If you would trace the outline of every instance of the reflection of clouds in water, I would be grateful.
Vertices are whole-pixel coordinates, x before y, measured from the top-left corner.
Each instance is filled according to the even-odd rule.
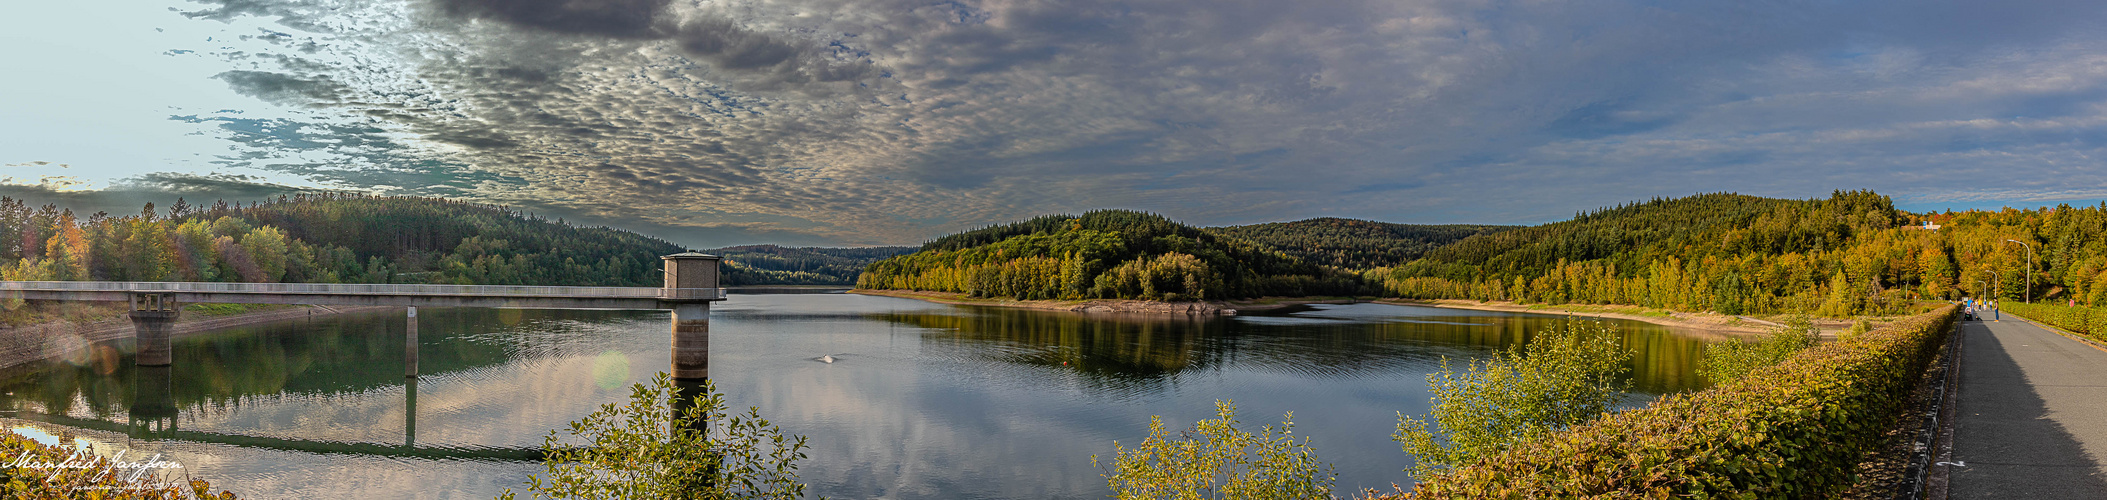
[[[530,448],[538,446],[547,430],[561,428],[599,403],[619,400],[628,394],[627,381],[639,376],[632,372],[618,375],[622,381],[607,389],[599,382],[608,361],[600,356],[580,356],[545,360],[532,364],[508,364],[420,377],[417,395],[417,442],[420,447],[487,448]],[[179,419],[179,427],[185,430],[313,441],[395,444],[404,442],[405,387],[398,385],[353,393],[331,394],[279,394],[244,397],[229,405],[188,410]],[[632,365],[626,358],[618,364]]]
[[[1112,440],[1130,444],[1145,436],[1149,415],[1162,415],[1175,427],[1209,416],[1215,399],[1234,399],[1247,424],[1276,423],[1282,412],[1295,411],[1299,434],[1313,437],[1321,458],[1340,465],[1341,492],[1403,480],[1404,455],[1386,438],[1398,412],[1426,412],[1425,375],[1440,357],[1480,354],[1543,318],[1500,316],[1494,327],[1378,321],[1279,326],[1164,318],[1105,320],[1052,312],[953,307],[882,296],[739,296],[712,309],[712,374],[733,412],[753,406],[787,433],[806,436],[811,447],[799,471],[816,495],[843,498],[1082,498],[1108,494],[1089,456],[1110,454]],[[461,314],[461,321],[445,322],[433,311],[422,333],[427,346],[472,343],[477,355],[503,359],[420,377],[416,396],[418,447],[528,448],[603,404],[625,401],[629,384],[648,381],[669,364],[667,318],[662,314],[527,313],[515,326],[500,326],[502,317]],[[202,478],[242,486],[244,496],[303,498],[448,496],[489,497],[541,470],[540,464],[295,453],[210,444],[135,440],[132,447],[165,449]],[[252,394],[185,411],[179,423],[186,430],[322,441],[401,444],[405,399],[399,370],[380,370],[339,392]],[[399,354],[400,338],[374,344]],[[812,363],[823,353],[851,362]],[[339,345],[364,332],[345,330]]]
[[[604,390],[612,390],[625,387],[630,370],[627,356],[615,350],[607,350],[594,358],[594,378],[597,385]]]
[[[527,474],[521,467],[531,464],[513,462],[380,458],[349,455],[323,455],[205,443],[133,439],[118,433],[67,428],[28,422],[48,432],[77,436],[76,445],[91,445],[105,455],[123,451],[128,461],[163,454],[161,460],[182,465],[175,477],[202,479],[211,482],[216,490],[231,490],[242,498],[390,498],[490,496],[507,487],[519,489]],[[491,494],[464,495],[460,493],[484,491]],[[319,458],[337,459],[333,463]]]

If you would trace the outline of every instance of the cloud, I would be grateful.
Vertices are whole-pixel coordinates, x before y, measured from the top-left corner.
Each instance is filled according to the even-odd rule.
[[[312,102],[329,103],[339,100],[339,95],[347,91],[343,85],[323,79],[310,80],[279,73],[237,70],[221,73],[215,77],[226,82],[236,92],[280,105],[298,105]]]
[[[276,16],[288,31],[262,37],[276,49],[222,53],[233,66],[219,77],[242,94],[314,113],[276,121],[226,116],[190,117],[243,146],[226,161],[300,175],[334,187],[395,190],[544,206],[676,232],[738,229],[753,237],[792,235],[839,243],[913,243],[942,232],[1056,212],[1123,206],[1168,213],[1195,223],[1238,223],[1333,215],[1417,222],[1533,222],[1644,197],[1727,190],[1797,198],[1857,187],[1923,198],[1963,192],[2052,193],[2107,181],[2099,150],[2107,134],[2107,39],[2091,28],[2107,17],[2097,2],[1863,2],[1829,5],[1728,2],[1600,2],[1592,4],[1360,0],[1296,4],[1251,0],[905,2],[901,1],[447,0],[373,4],[225,0],[193,17]]]
[[[669,4],[669,0],[440,0],[436,3],[447,14],[463,18],[496,20],[520,26],[559,33],[594,35],[621,38],[659,38],[657,19]]]

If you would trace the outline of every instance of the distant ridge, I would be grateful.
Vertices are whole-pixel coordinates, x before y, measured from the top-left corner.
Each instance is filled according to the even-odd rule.
[[[815,247],[783,247],[775,245],[747,245],[704,250],[724,257],[723,282],[726,286],[777,285],[853,285],[866,266],[878,260],[914,252],[917,248],[904,246],[839,248]]]
[[[1398,265],[1420,257],[1428,251],[1472,236],[1516,229],[1522,226],[1480,225],[1421,225],[1326,217],[1294,221],[1205,228],[1209,232],[1225,236],[1241,238],[1272,247],[1288,254],[1313,263],[1348,269],[1362,269]]]
[[[926,244],[917,252],[872,263],[857,281],[859,288],[951,292],[977,297],[1006,297],[1020,300],[1083,299],[1214,300],[1272,295],[1355,294],[1361,290],[1357,276],[1331,270],[1261,244],[1185,225],[1156,214],[1127,210],[1097,210],[1078,215],[1051,215],[944,236]]]

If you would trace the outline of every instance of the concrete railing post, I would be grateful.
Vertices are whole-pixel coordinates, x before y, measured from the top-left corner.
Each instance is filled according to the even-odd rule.
[[[131,310],[130,317],[135,326],[136,351],[135,362],[138,366],[168,366],[172,364],[171,336],[174,324],[179,317],[180,307],[173,293],[133,293],[130,297]]]
[[[719,285],[719,267],[722,257],[692,252],[663,256],[665,271],[661,300],[672,305],[672,377],[678,379],[703,379],[708,377],[709,328],[708,319],[709,301],[723,300]]]

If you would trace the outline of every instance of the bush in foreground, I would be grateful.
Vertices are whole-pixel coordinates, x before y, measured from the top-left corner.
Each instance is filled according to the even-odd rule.
[[[1644,409],[1621,412],[1546,438],[1519,444],[1512,449],[1421,483],[1412,495],[1430,498],[1624,498],[1633,497],[1828,498],[1852,486],[1857,464],[1880,444],[1894,413],[1903,409],[1920,375],[1948,335],[1956,308],[1949,306],[1860,335],[1810,349],[1775,366],[1756,369],[1740,380],[1693,394],[1669,396]]]
[[[1805,316],[1789,319],[1784,326],[1774,329],[1752,342],[1733,340],[1712,343],[1705,346],[1698,371],[1699,375],[1715,385],[1728,383],[1741,378],[1758,368],[1775,365],[1816,344],[1817,331]],[[1865,322],[1854,323],[1853,332],[1865,333]]]
[[[635,383],[627,405],[604,404],[600,410],[570,424],[570,433],[589,442],[584,445],[562,445],[555,430],[544,440],[546,475],[530,477],[529,488],[537,497],[597,499],[716,499],[739,498],[789,499],[801,497],[805,485],[796,481],[797,460],[804,459],[805,437],[786,438],[775,425],[760,417],[757,408],[751,408],[743,415],[726,415],[724,398],[707,381],[695,397],[676,406],[683,391],[662,371],[649,386]],[[515,494],[508,489],[500,498],[510,500]]]
[[[1117,451],[1111,468],[1103,473],[1118,499],[1261,499],[1300,500],[1327,498],[1336,479],[1331,473],[1331,466],[1318,460],[1305,439],[1298,441],[1292,438],[1292,413],[1287,414],[1279,427],[1266,426],[1257,434],[1237,428],[1233,403],[1217,401],[1217,418],[1200,421],[1180,436],[1173,436],[1159,415],[1151,418],[1149,437],[1131,449],[1113,443]],[[1106,466],[1093,454],[1092,463],[1102,469]]]
[[[1572,319],[1534,334],[1526,344],[1514,346],[1484,361],[1473,361],[1461,375],[1453,371],[1444,357],[1442,370],[1427,377],[1434,395],[1434,409],[1424,418],[1400,415],[1394,438],[1416,459],[1410,473],[1422,479],[1501,453],[1516,443],[1529,440],[1597,418],[1609,410],[1625,394],[1621,376],[1630,357],[1613,328],[1601,322]]]
[[[222,491],[215,495],[206,481],[193,479],[180,481],[157,469],[126,467],[133,464],[113,463],[110,459],[66,445],[46,445],[12,432],[0,431],[0,498],[11,499],[146,499],[165,500],[200,499],[231,500],[237,497],[230,492]]]

